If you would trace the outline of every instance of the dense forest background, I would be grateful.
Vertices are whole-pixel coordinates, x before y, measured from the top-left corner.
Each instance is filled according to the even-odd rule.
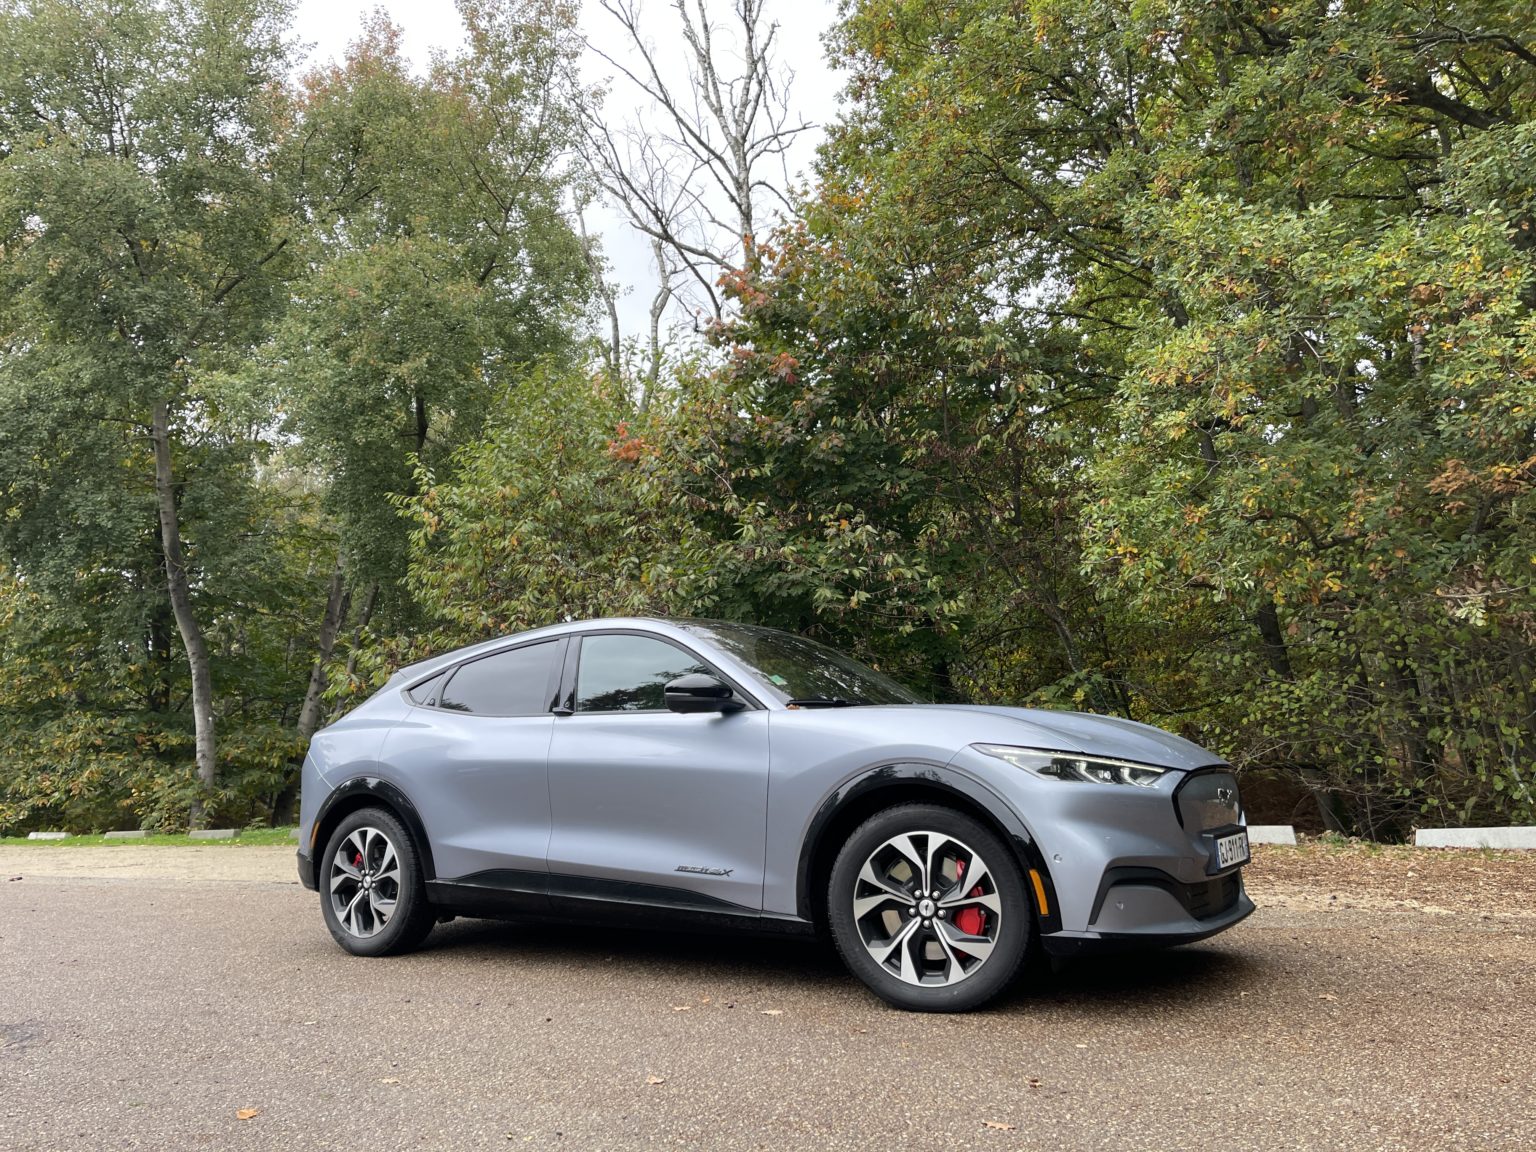
[[[725,16],[758,37],[722,71],[698,10],[681,5],[691,93],[660,71],[631,77],[678,130],[655,137],[626,133],[578,78],[576,10],[563,0],[460,0],[466,44],[416,72],[379,16],[337,65],[299,69],[282,0],[0,0],[0,832],[285,820],[307,737],[408,659],[569,615],[702,614],[790,627],[843,646],[936,697],[1088,709],[1162,725],[1317,793],[1336,827],[1386,839],[1426,823],[1536,821],[1536,51],[1527,4],[1509,1],[848,0],[826,46],[847,82],[810,186],[793,193],[761,176],[794,127],[773,117],[773,7],[739,0]],[[655,244],[660,283],[650,334],[621,339],[604,261],[581,219],[594,196],[620,201]],[[722,191],[712,241],[689,226],[689,191],[703,182]],[[692,300],[690,324],[666,326],[672,298]]]

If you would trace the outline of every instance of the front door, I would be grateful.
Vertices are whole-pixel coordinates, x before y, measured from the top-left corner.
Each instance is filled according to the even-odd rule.
[[[761,912],[768,777],[768,712],[756,708],[731,714],[677,714],[666,710],[662,692],[666,682],[691,672],[719,673],[679,645],[655,635],[626,632],[583,634],[571,658],[577,660],[570,714],[556,716],[549,754],[551,833],[548,858],[551,894],[558,910],[560,899],[601,898],[672,907],[757,913]]]

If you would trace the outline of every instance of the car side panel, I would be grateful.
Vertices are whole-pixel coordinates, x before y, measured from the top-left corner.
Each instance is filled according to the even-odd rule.
[[[732,714],[608,713],[556,717],[549,761],[552,825],[547,866],[554,878],[565,877],[572,891],[622,897],[626,885],[638,902],[723,903],[756,913],[762,906],[764,818],[769,766],[769,711],[745,711]],[[570,886],[570,878],[602,882],[603,888]],[[558,900],[560,881],[551,881]]]
[[[389,774],[416,803],[432,845],[438,879],[449,880],[496,869],[544,874],[550,823],[547,759],[553,716],[501,717],[462,714],[434,708],[413,708],[390,733],[383,753]]]

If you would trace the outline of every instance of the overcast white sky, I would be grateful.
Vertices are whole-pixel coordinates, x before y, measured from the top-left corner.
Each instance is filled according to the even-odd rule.
[[[339,58],[356,35],[364,14],[381,7],[403,31],[404,50],[417,65],[425,65],[433,49],[450,49],[462,42],[463,28],[449,0],[298,0],[294,28],[299,40],[310,46],[313,61]],[[793,116],[822,125],[832,118],[841,81],[826,63],[820,37],[835,17],[836,0],[766,0],[767,14],[782,25],[777,42],[779,61],[795,72],[791,91]],[[614,277],[626,292],[620,302],[621,324],[626,336],[642,333],[655,282],[648,242],[633,231],[612,211],[588,216],[588,229],[601,233],[604,251],[614,266]],[[683,76],[683,58],[674,43],[675,18],[669,0],[643,0],[643,21],[662,61],[675,66],[677,76]],[[594,0],[583,0],[583,29],[590,41],[615,58],[628,58],[627,36]],[[820,131],[801,134],[791,161],[792,176],[798,183],[809,170]],[[622,118],[634,104],[631,94],[620,77],[610,85],[609,114]],[[585,78],[592,83],[610,80],[614,71],[608,63],[588,53]],[[721,24],[731,18],[731,0],[706,0],[706,10]]]

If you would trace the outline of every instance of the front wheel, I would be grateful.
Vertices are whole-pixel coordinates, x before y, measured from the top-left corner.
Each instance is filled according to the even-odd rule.
[[[855,830],[839,854],[831,872],[828,908],[831,933],[847,967],[875,993],[897,1007],[919,1011],[966,1011],[991,1000],[1010,982],[1026,955],[1034,929],[1021,868],[1001,840],[979,822],[957,811],[936,805],[905,805],[880,812]]]
[[[381,808],[363,808],[345,817],[332,834],[325,849],[318,878],[324,919],[334,939],[344,950],[360,956],[383,956],[407,951],[421,944],[434,924],[434,912],[427,899],[419,855],[407,830],[393,814]]]

